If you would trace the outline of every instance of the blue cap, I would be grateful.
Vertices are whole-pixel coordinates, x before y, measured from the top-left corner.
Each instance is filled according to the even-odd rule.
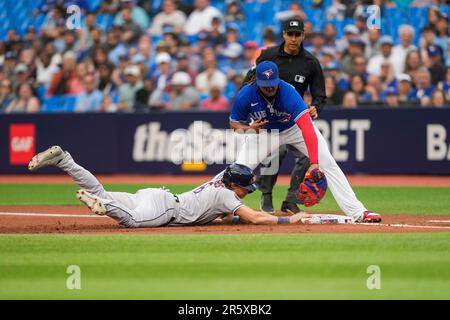
[[[277,65],[271,61],[263,61],[257,65],[256,68],[256,78],[257,78],[256,82],[258,86],[263,87],[274,87],[278,85],[280,80],[279,78],[279,74]]]
[[[427,52],[429,56],[436,56],[440,55],[440,51],[437,45],[432,44],[427,47]]]

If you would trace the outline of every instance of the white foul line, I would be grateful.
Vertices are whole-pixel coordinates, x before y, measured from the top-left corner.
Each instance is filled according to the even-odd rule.
[[[85,214],[86,215],[66,214],[55,214],[35,213],[24,213],[4,212],[0,212],[0,216],[22,216],[43,217],[61,217],[82,218],[106,218],[106,216],[93,215],[89,215]]]
[[[437,223],[450,223],[450,220],[429,220],[426,222]]]
[[[397,224],[391,224],[373,223],[358,223],[358,225],[376,226],[393,227],[415,228],[432,229],[450,229],[450,226],[431,226],[417,225]]]

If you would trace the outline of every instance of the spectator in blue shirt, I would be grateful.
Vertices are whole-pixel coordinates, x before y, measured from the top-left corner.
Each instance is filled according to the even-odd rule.
[[[97,88],[97,84],[95,78],[92,74],[85,75],[84,82],[85,91],[77,96],[76,103],[74,111],[77,112],[97,112],[101,107],[103,95]]]

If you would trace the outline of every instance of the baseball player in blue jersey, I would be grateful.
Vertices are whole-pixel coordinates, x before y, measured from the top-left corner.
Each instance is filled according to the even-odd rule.
[[[278,140],[271,140],[270,150],[265,153],[260,151],[265,149],[258,145],[259,141],[257,134],[246,134],[244,143],[237,156],[236,163],[245,165],[253,170],[263,161],[277,152],[280,145],[291,145],[310,158],[310,166],[309,171],[318,168],[324,172],[330,189],[336,201],[345,214],[351,217],[357,222],[381,222],[381,215],[368,211],[357,198],[344,174],[329,151],[327,144],[320,132],[314,125],[309,114],[308,107],[292,85],[279,79],[277,64],[270,61],[261,61],[256,68],[256,82],[248,84],[238,92],[230,115],[230,125],[232,129],[242,132],[252,131],[258,133],[262,129],[266,129],[271,132],[275,130],[279,131]]]
[[[66,172],[81,189],[77,193],[78,199],[87,206],[90,210],[99,215],[106,215],[117,221],[120,225],[131,228],[191,225],[203,225],[219,220],[227,221],[240,219],[244,222],[255,224],[290,224],[301,223],[304,218],[311,218],[311,216],[303,212],[289,217],[278,217],[254,210],[244,205],[241,201],[247,194],[253,192],[257,187],[254,182],[255,178],[251,169],[243,165],[237,164],[231,164],[221,173],[208,182],[191,191],[176,196],[164,188],[153,188],[141,189],[134,194],[123,192],[107,192],[100,182],[87,170],[75,162],[70,154],[56,145],[32,157],[28,167],[31,172],[46,166],[55,166]]]

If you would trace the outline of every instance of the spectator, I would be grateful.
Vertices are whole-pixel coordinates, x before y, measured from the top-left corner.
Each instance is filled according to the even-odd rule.
[[[3,70],[5,74],[6,77],[10,79],[13,79],[15,75],[15,73],[14,71],[17,64],[17,56],[14,52],[10,51],[9,51],[5,53],[3,68]]]
[[[382,41],[381,43],[382,36],[380,39],[380,30],[376,28],[370,28],[368,31],[367,36],[367,40],[364,42],[366,43],[365,50],[364,54],[367,59],[369,59],[380,54],[381,54],[381,49]],[[393,46],[393,42],[392,40],[392,44]]]
[[[0,114],[5,112],[8,106],[14,98],[14,96],[12,88],[12,84],[10,80],[8,79],[3,79],[0,84]]]
[[[32,113],[39,112],[40,106],[39,100],[35,97],[32,90],[32,86],[28,83],[22,83],[18,90],[18,94],[10,103],[7,108],[5,112],[8,113]]]
[[[447,14],[442,14],[440,18],[439,19],[437,27],[437,36],[434,44],[438,45],[442,50],[444,54],[443,56],[446,60],[450,59],[447,53],[448,51],[448,42],[450,34],[448,20],[449,18]]]
[[[312,47],[306,48],[309,51],[317,58],[320,60],[322,58],[325,42],[324,34],[320,32],[313,32],[311,36],[311,41]]]
[[[432,83],[433,85],[437,85],[440,82],[445,80],[446,76],[446,68],[442,62],[441,53],[440,48],[436,45],[432,45],[427,48],[428,61],[427,65],[431,75]]]
[[[217,64],[216,57],[215,59],[214,53],[209,53],[204,54],[203,57],[205,66],[205,70],[197,76],[195,84],[196,89],[203,95],[209,94],[210,90],[213,85],[217,85],[222,89],[226,87],[227,78],[225,74],[216,68]]]
[[[198,107],[199,103],[200,103],[199,94],[192,86],[190,77],[187,73],[183,72],[176,72],[171,80],[172,89],[170,92],[170,96],[168,105],[168,109],[173,110],[187,110]]]
[[[47,95],[51,97],[57,95],[73,95],[80,92],[79,78],[77,78],[76,65],[76,58],[74,52],[67,52],[63,57],[62,68],[59,72],[55,73],[52,79]],[[78,68],[81,72],[81,67]]]
[[[51,64],[51,56],[46,53],[44,51],[36,61],[37,70],[36,75],[36,82],[38,86],[43,86],[46,88],[49,86],[54,76],[59,70],[59,68],[55,65]]]
[[[395,89],[391,87],[391,88],[388,89],[386,95],[386,103],[389,108],[395,108],[399,107],[399,103],[397,94]]]
[[[192,82],[193,84],[197,74],[196,73],[191,67],[191,65],[188,54],[184,52],[179,52],[176,56],[176,71],[182,71],[188,74],[190,74],[189,75],[191,79],[191,84]]]
[[[195,9],[189,16],[185,25],[184,29],[186,34],[191,35],[198,34],[199,32],[204,31],[206,32],[211,31],[211,23],[213,18],[222,16],[219,10],[211,5],[209,0],[195,0]]]
[[[226,37],[223,31],[222,22],[221,18],[217,17],[212,18],[211,26],[211,30],[208,34],[208,40],[214,48],[216,48],[223,45],[226,41]]]
[[[365,87],[365,91],[370,95],[370,103],[372,104],[376,104],[381,103],[382,84],[378,76],[372,75],[371,75],[367,77],[367,83]]]
[[[152,54],[152,42],[150,37],[146,35],[142,35],[139,40],[136,53],[132,58],[132,63],[142,63],[149,68],[151,67],[153,61]]]
[[[358,55],[360,56],[356,56],[354,60],[354,66],[355,74],[361,76],[364,82],[368,82],[369,75],[367,71],[367,59],[362,55]]]
[[[243,50],[242,46],[237,43],[231,43],[222,51],[221,55],[227,59],[223,59],[223,63],[221,64],[219,69],[226,74],[228,79],[230,79],[237,73],[244,73],[247,69],[242,58]]]
[[[354,109],[358,107],[358,101],[357,96],[354,92],[350,91],[349,91],[344,94],[342,105],[344,109]]]
[[[412,81],[411,77],[407,74],[400,74],[397,78],[396,80],[397,84],[396,88],[398,97],[398,101],[400,105],[408,105],[415,104],[417,103],[417,99],[415,97],[415,92],[412,87]]]
[[[413,79],[416,86],[417,90],[415,94],[415,98],[419,101],[422,106],[428,106],[430,102],[432,94],[434,90],[434,87],[431,82],[431,74],[427,68],[420,68],[416,74],[416,78]]]
[[[336,82],[334,78],[330,75],[326,75],[325,78],[325,87],[327,98],[327,104],[332,105],[341,105],[342,103],[344,92],[337,88]]]
[[[154,85],[153,81],[151,77],[146,77],[144,80],[143,88],[139,89],[136,93],[134,108],[136,112],[148,112],[152,110],[156,110],[162,107],[159,103],[155,103],[151,98],[156,96],[152,94],[155,92]]]
[[[245,19],[245,14],[243,13],[238,1],[233,0],[233,1],[228,2],[224,17],[224,21],[229,22],[237,22],[244,21]]]
[[[239,29],[237,25],[233,23],[232,23],[227,26],[225,37],[226,35],[226,40],[225,47],[233,43],[237,43],[240,44],[239,37]]]
[[[105,64],[100,65],[98,69],[99,79],[98,88],[102,94],[103,95],[111,95],[116,93],[116,87],[112,80],[112,76],[114,67],[110,64],[109,63],[105,63]]]
[[[169,83],[172,72],[171,67],[171,58],[169,54],[165,52],[161,52],[156,56],[156,60],[157,69],[152,78],[155,84],[155,90],[161,94],[165,91],[167,86]]]
[[[415,79],[416,74],[419,69],[424,66],[420,55],[418,51],[416,50],[412,50],[407,53],[405,64],[405,72],[403,72],[407,74],[412,78],[410,79]]]
[[[399,32],[400,44],[393,47],[392,52],[392,64],[394,68],[395,75],[399,74],[404,73],[404,67],[407,54],[409,50],[413,50],[417,48],[413,45],[413,41],[415,37],[415,31],[413,27],[409,25],[401,25],[399,28]]]
[[[118,107],[117,104],[115,104],[111,96],[107,95],[106,94],[103,98],[100,110],[100,112],[105,112],[109,113],[116,112],[118,111]]]
[[[143,83],[140,79],[140,71],[137,65],[131,65],[124,69],[124,74],[126,78],[126,82],[119,87],[119,96],[118,111],[133,111],[134,104],[136,92],[143,87]]]
[[[319,60],[320,63],[322,67],[324,67],[336,62],[336,57],[335,52],[336,51],[331,48],[327,47],[323,49],[322,56]]]
[[[77,96],[76,101],[74,112],[95,112],[100,111],[103,98],[102,94],[97,88],[97,84],[94,75],[89,74],[84,77],[84,80],[83,84],[86,91]]]
[[[129,45],[137,43],[140,36],[142,30],[140,26],[133,20],[132,15],[132,11],[130,7],[126,7],[121,10],[122,22],[119,26],[121,27],[122,34],[121,35],[121,41]]]
[[[257,59],[260,55],[262,51],[263,50],[271,46],[273,46],[277,45],[277,40],[278,38],[273,28],[271,27],[266,27],[263,33],[263,46],[257,49],[253,55],[252,58],[252,65],[255,64]]]
[[[131,10],[131,15],[133,23],[139,25],[141,30],[147,30],[149,24],[149,20],[148,15],[145,10],[135,4],[135,0],[120,0],[120,6],[121,10],[125,9],[125,8]],[[117,14],[114,20],[113,24],[120,26],[124,24],[124,19],[121,11],[121,12]]]
[[[392,64],[388,61],[383,61],[381,65],[381,69],[380,73],[379,78],[382,84],[382,89],[386,89],[391,86],[392,86],[392,84],[395,79],[394,69]]]
[[[200,103],[201,108],[204,109],[211,111],[227,111],[229,106],[227,98],[223,95],[222,94],[222,88],[218,86],[212,86],[210,90],[209,98],[205,100]]]
[[[445,96],[447,101],[450,101],[450,67],[447,67],[446,72],[446,80],[442,82],[438,85],[438,88],[443,91],[444,91]]]
[[[289,6],[288,10],[284,11],[281,11],[275,14],[275,19],[279,21],[282,25],[287,21],[295,18],[304,21],[306,20],[306,15],[303,10],[300,4],[301,3],[295,2],[297,1],[292,1]]]
[[[433,31],[435,33],[437,33],[438,29],[437,24],[438,26],[438,22],[441,16],[441,13],[438,7],[436,6],[432,6],[428,12],[428,22],[427,27]]]
[[[60,52],[63,54],[67,52],[79,52],[81,48],[79,42],[78,40],[77,42],[77,35],[74,30],[66,29],[65,29],[62,34],[62,49]]]
[[[159,35],[163,35],[163,27],[166,25],[170,25],[174,28],[174,32],[178,34],[182,32],[183,27],[186,22],[186,16],[183,11],[178,10],[176,3],[172,0],[164,0],[161,12],[156,15],[153,20],[151,27],[148,31],[152,34]]]
[[[357,57],[362,56],[363,58],[364,47],[364,43],[359,39],[352,39],[349,44],[348,50],[341,62],[341,70],[345,73],[350,74],[348,75],[353,75],[357,74],[356,69],[356,65],[355,61]]]
[[[421,32],[421,35],[419,41],[421,55],[426,57],[426,51],[429,46],[434,44],[435,43],[436,35],[432,29],[428,27],[424,27]]]
[[[348,49],[350,41],[355,40],[353,39],[358,39],[358,35],[359,31],[355,25],[351,24],[344,26],[344,37],[336,41],[336,48],[338,52],[342,54]]]
[[[391,36],[384,36],[379,40],[380,46],[380,54],[374,56],[369,60],[367,68],[368,73],[375,75],[380,75],[381,71],[381,66],[383,61],[388,61],[392,63],[392,49],[394,44],[393,40]]]
[[[334,48],[336,45],[336,41],[337,33],[336,29],[334,25],[330,23],[326,23],[324,27],[324,34],[325,42],[325,46]]]
[[[119,64],[119,58],[124,55],[128,54],[127,46],[121,42],[122,33],[123,31],[121,27],[117,26],[113,26],[109,31],[107,35],[105,48],[107,49],[108,55],[108,60],[116,66]]]
[[[255,63],[254,58],[255,54],[258,50],[258,43],[254,41],[246,41],[244,44],[244,51],[243,56],[244,70],[242,71],[247,72]]]
[[[365,89],[365,84],[361,76],[357,75],[353,75],[350,79],[350,90],[354,93],[355,93],[358,103],[368,103],[372,102],[372,97],[371,93],[367,92]]]
[[[19,88],[20,84],[27,82],[31,83],[30,74],[27,65],[23,63],[19,63],[14,69],[15,77],[13,81],[13,89],[15,92]]]
[[[443,91],[438,89],[433,92],[431,100],[431,106],[434,107],[443,107],[447,106],[448,108],[448,102],[446,102],[445,95]]]
[[[331,6],[326,11],[326,19],[329,20],[336,20],[340,21],[344,20],[344,19],[346,15],[346,5],[342,4],[340,0],[333,0],[333,2]]]

